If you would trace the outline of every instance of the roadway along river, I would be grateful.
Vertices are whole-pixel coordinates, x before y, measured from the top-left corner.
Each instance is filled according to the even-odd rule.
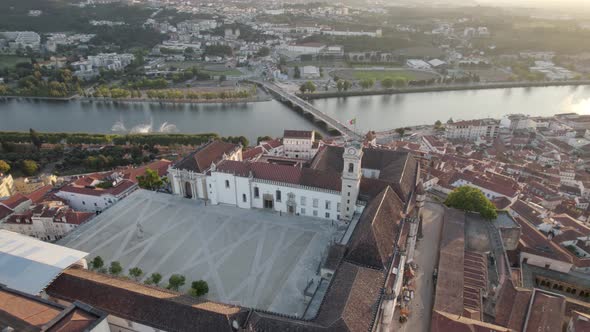
[[[254,141],[260,135],[281,136],[283,129],[311,129],[316,127],[301,115],[274,101],[235,104],[161,105],[153,103],[112,104],[102,103],[20,101],[0,101],[0,131],[16,130],[21,131],[33,128],[39,131],[68,132],[87,132],[106,133],[131,131],[140,132],[176,131],[186,133],[216,132],[225,136],[236,136],[243,135]],[[451,117],[456,120],[488,117],[501,118],[504,114],[519,113],[544,116],[565,112],[574,112],[590,114],[590,87],[537,87],[488,90],[456,91],[397,95],[352,97],[312,100],[313,104],[323,111],[343,122],[357,117],[357,130],[364,131],[369,129],[380,130],[423,124],[432,124],[438,119],[444,122]]]

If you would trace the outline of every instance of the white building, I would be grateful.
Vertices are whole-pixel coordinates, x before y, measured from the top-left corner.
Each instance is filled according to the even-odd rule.
[[[16,213],[11,215],[0,224],[0,228],[36,238],[45,241],[54,241],[60,239],[96,214],[89,212],[76,212],[64,204],[60,201],[53,201],[51,202],[45,202],[23,213]]]
[[[77,211],[90,212],[101,212],[128,195],[138,188],[137,184],[129,180],[123,179],[117,172],[107,176],[101,175],[87,176],[77,180],[72,183],[61,188],[56,194],[56,196],[65,199],[70,207]]]
[[[453,139],[476,140],[482,137],[487,138],[496,138],[499,131],[499,126],[497,121],[490,119],[481,120],[461,121],[449,124],[446,124],[445,129],[446,129],[445,134],[446,138]]]
[[[431,65],[427,62],[423,60],[417,59],[409,59],[406,61],[406,65],[409,67],[414,69],[425,70],[431,69]]]
[[[8,41],[9,50],[12,52],[15,52],[20,49],[25,50],[28,46],[34,51],[39,51],[41,39],[40,35],[35,32],[29,31],[15,31],[11,32],[0,32],[0,40],[2,37]]]
[[[302,78],[309,79],[313,79],[320,78],[320,72],[317,66],[303,66],[301,74]]]
[[[315,132],[313,131],[285,130],[283,137],[283,150],[284,156],[288,158],[305,159],[310,159],[314,156],[317,151],[317,149],[314,150]]]
[[[172,191],[176,194],[193,199],[208,199],[208,191],[206,188],[206,175],[213,163],[217,163],[223,160],[231,160],[242,161],[242,150],[241,146],[235,144],[218,141],[213,141],[199,147],[196,151],[192,153],[174,165],[170,167],[168,171],[169,175],[168,177],[171,182]]]

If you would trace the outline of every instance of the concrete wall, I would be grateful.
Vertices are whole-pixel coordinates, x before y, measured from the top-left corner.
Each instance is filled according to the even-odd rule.
[[[549,269],[560,272],[564,273],[568,273],[572,267],[571,263],[564,262],[544,257],[524,252],[521,252],[520,257],[521,265],[524,260],[527,259],[527,264],[545,268],[547,265]]]

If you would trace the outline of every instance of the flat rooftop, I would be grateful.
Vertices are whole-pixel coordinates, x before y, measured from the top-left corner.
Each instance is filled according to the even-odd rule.
[[[192,281],[203,279],[210,285],[206,299],[287,314],[301,316],[306,308],[303,293],[309,281],[316,278],[319,265],[331,242],[339,242],[347,228],[344,224],[326,220],[299,216],[283,215],[273,212],[255,209],[246,210],[231,206],[206,206],[201,202],[170,195],[142,190],[138,190],[58,242],[62,245],[89,252],[89,260],[98,255],[102,257],[107,265],[112,261],[120,261],[126,273],[129,268],[140,267],[146,277],[155,272],[162,274],[163,278],[161,285],[165,286],[170,275],[181,274],[186,277],[186,285],[180,290],[186,293]]]

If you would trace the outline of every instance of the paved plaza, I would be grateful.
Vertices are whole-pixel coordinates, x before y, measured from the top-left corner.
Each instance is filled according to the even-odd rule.
[[[125,270],[138,265],[144,272],[145,277],[155,272],[162,273],[164,286],[170,274],[183,274],[188,281],[181,291],[186,291],[192,281],[202,279],[209,283],[208,299],[294,315],[302,315],[305,309],[303,291],[309,282],[317,273],[319,264],[330,243],[340,240],[347,227],[331,221],[305,217],[280,215],[274,212],[253,209],[249,210],[230,206],[205,206],[200,202],[166,194],[138,190],[60,241],[58,244],[90,253],[89,260],[100,254],[107,266],[111,261],[119,261]]]

